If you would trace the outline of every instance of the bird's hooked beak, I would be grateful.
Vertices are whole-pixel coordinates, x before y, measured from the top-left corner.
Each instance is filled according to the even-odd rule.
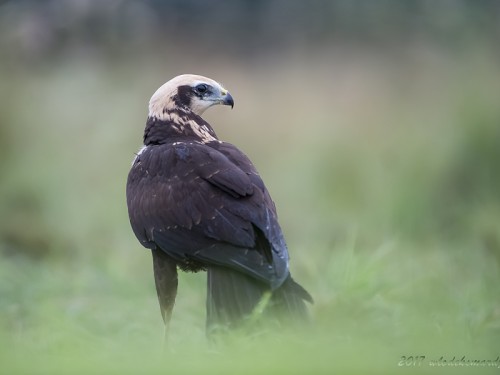
[[[221,104],[226,105],[230,105],[232,109],[234,106],[234,102],[233,98],[227,90],[223,89],[221,91]]]

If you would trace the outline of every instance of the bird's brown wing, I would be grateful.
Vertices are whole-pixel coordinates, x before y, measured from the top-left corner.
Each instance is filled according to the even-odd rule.
[[[279,286],[288,275],[288,252],[277,219],[274,205],[262,181],[247,157],[232,145],[216,142],[211,145],[179,142],[172,144],[149,146],[135,160],[127,182],[127,196],[130,218],[135,234],[146,247],[159,247],[180,263],[192,261],[207,265],[219,265],[231,267],[268,283],[272,286]]]

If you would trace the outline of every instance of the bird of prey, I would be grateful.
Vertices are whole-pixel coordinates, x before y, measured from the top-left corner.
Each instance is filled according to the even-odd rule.
[[[143,139],[144,145],[136,155],[128,176],[126,191],[129,216],[133,231],[142,245],[152,251],[155,284],[164,323],[168,327],[177,292],[177,268],[186,271],[207,271],[207,331],[240,326],[251,317],[257,307],[262,306],[261,316],[277,317],[278,322],[290,318],[294,320],[308,317],[305,301],[313,302],[311,296],[290,276],[288,251],[278,220],[275,206],[258,172],[246,155],[233,145],[219,140],[213,129],[201,116],[206,109],[217,104],[234,106],[233,98],[223,86],[214,80],[198,75],[185,74],[173,78],[158,89],[150,99],[148,116]],[[266,296],[268,301],[264,306],[260,303]]]

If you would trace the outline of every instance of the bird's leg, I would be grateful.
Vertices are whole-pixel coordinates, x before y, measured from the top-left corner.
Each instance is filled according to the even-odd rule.
[[[153,266],[156,289],[162,316],[165,326],[164,338],[166,343],[168,340],[168,332],[169,324],[177,292],[178,281],[177,272],[177,266],[175,261],[160,249],[152,249],[153,262]]]

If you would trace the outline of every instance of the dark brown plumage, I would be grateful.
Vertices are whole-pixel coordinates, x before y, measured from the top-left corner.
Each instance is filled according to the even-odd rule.
[[[250,314],[266,291],[272,291],[272,297],[265,310],[277,316],[305,317],[307,313],[304,300],[312,301],[310,295],[291,278],[288,266],[289,255],[277,218],[275,206],[256,169],[247,157],[233,145],[220,141],[209,124],[199,116],[208,108],[214,104],[234,105],[232,97],[219,83],[205,77],[192,75],[181,75],[166,83],[151,98],[144,138],[144,146],[135,158],[127,182],[127,199],[130,221],[135,234],[143,246],[152,250],[156,287],[164,321],[169,322],[177,290],[177,268],[186,271],[208,270],[207,297],[207,327],[236,326]]]

